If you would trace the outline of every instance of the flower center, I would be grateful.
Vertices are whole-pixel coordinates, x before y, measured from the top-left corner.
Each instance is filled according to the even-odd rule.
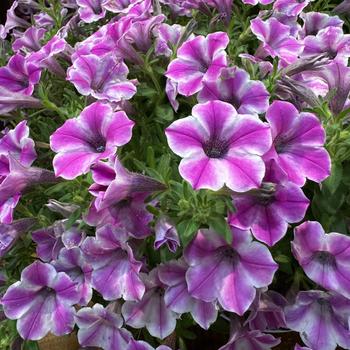
[[[229,144],[228,141],[224,140],[214,139],[209,139],[203,146],[204,151],[206,155],[210,158],[223,158],[227,153],[229,148]]]
[[[101,138],[97,138],[99,139],[93,140],[90,143],[91,147],[95,150],[95,152],[99,153],[103,153],[104,152],[106,148],[105,145],[105,141]]]
[[[334,256],[330,253],[326,251],[318,251],[313,255],[313,259],[314,259],[320,263],[320,264],[325,265],[335,266],[336,264],[336,262]]]
[[[228,246],[227,247],[223,247],[219,252],[220,256],[226,261],[235,266],[239,263],[240,259],[239,255],[235,250]]]
[[[285,136],[278,136],[274,141],[275,148],[277,153],[282,153],[287,150],[288,144],[289,142],[287,137]]]

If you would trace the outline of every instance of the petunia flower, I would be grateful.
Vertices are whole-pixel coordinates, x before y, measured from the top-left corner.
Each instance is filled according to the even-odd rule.
[[[181,176],[191,184],[194,189],[206,188],[217,191],[225,185],[236,192],[244,192],[259,187],[265,172],[264,164],[261,157],[269,148],[271,144],[271,138],[269,128],[254,115],[238,115],[233,106],[227,103],[215,100],[196,105],[192,111],[192,116],[174,121],[165,131],[170,148],[178,155],[184,159],[180,162],[179,169]]]
[[[32,63],[28,63],[28,61],[25,57],[20,54],[14,54],[9,60],[7,66],[3,67],[0,67],[0,85],[5,88],[12,92],[20,93],[26,95],[32,95],[34,90],[34,86],[39,82],[40,78],[41,72],[40,68],[36,65]]]
[[[95,346],[104,350],[125,350],[132,336],[130,332],[123,328],[123,321],[122,317],[114,312],[109,307],[105,308],[100,304],[96,303],[92,308],[86,307],[78,311],[75,317],[76,323],[79,328],[78,333],[78,340],[80,345],[84,347]]]
[[[223,32],[210,33],[207,37],[202,36],[198,36],[193,39],[188,40],[177,50],[177,58],[170,63],[165,75],[178,84],[178,90],[180,94],[187,96],[192,95],[201,90],[203,81],[209,79],[214,80],[219,77],[221,68],[226,67],[227,65],[227,56],[225,50],[229,41],[228,35]]]
[[[38,28],[34,26],[31,26],[33,27],[28,28],[22,35],[13,42],[12,47],[12,48],[15,52],[20,51],[24,52],[26,54],[40,50],[41,46],[42,46],[41,42],[44,38],[46,30],[42,28]]]
[[[249,73],[235,66],[228,68],[222,68],[220,77],[215,80],[208,80],[203,82],[203,87],[198,96],[198,101],[201,103],[213,100],[219,100],[230,103],[234,106],[238,113],[257,114],[266,112],[269,105],[269,94],[262,82],[250,80]]]
[[[271,283],[278,266],[274,261],[267,247],[257,242],[253,242],[250,232],[232,229],[233,243],[229,245],[226,241],[220,234],[210,230],[200,230],[194,239],[187,247],[184,253],[184,257],[186,261],[190,266],[186,274],[186,278],[189,293],[196,298],[208,302],[213,302],[217,300],[223,309],[241,315],[247,310],[253,301],[256,295],[256,288],[261,288],[265,287]]]
[[[69,249],[65,248],[61,249],[57,260],[53,261],[52,264],[58,272],[64,272],[71,278],[74,283],[76,283],[77,289],[81,297],[77,304],[83,305],[87,305],[90,301],[92,297],[92,289],[91,282],[92,266],[88,264],[84,256],[80,247],[73,247]]]
[[[184,260],[172,260],[160,266],[158,275],[162,283],[167,286],[164,296],[165,303],[168,308],[176,313],[181,314],[189,312],[197,323],[204,329],[208,329],[212,323],[216,322],[218,311],[214,302],[206,302],[192,297],[189,293],[186,280],[186,273],[188,266]]]
[[[258,4],[259,3],[263,5],[267,5],[273,2],[275,0],[243,0],[241,1],[245,4],[253,5],[254,6]]]
[[[250,312],[249,316],[245,322],[245,324],[249,324],[249,328],[253,330],[259,330],[263,332],[267,330],[276,330],[280,328],[287,328],[285,318],[284,312],[284,308],[287,304],[287,300],[280,294],[274,291],[270,290],[265,290],[261,289],[257,291],[256,297],[250,308]]]
[[[142,2],[144,2],[144,0],[103,0],[102,2],[102,6],[107,10],[116,13],[120,13],[129,14],[133,7]]]
[[[122,111],[114,113],[110,105],[97,102],[95,102],[84,109],[78,117],[67,121],[51,135],[50,140],[51,149],[58,154],[54,157],[53,164],[56,176],[61,176],[66,179],[73,179],[78,176],[87,173],[90,169],[91,165],[95,164],[98,160],[107,158],[115,153],[118,147],[123,145],[130,141],[134,122],[129,119],[126,114]]]
[[[83,241],[85,237],[85,233],[80,230],[75,224],[67,230],[65,226],[68,220],[61,220],[55,222],[52,226],[46,227],[32,232],[32,237],[33,241],[37,244],[36,249],[36,253],[38,257],[42,260],[46,262],[50,262],[58,258],[61,249],[66,248],[71,249],[71,248],[80,246]]]
[[[285,236],[288,227],[288,223],[294,223],[302,220],[309,205],[309,200],[304,194],[300,187],[287,180],[286,174],[276,165],[275,161],[271,160],[266,165],[267,169],[263,184],[259,190],[246,193],[233,195],[233,201],[236,211],[229,216],[229,223],[241,229],[248,229],[250,228],[254,237],[270,246],[272,246]]]
[[[42,339],[50,332],[57,336],[59,336],[70,333],[73,329],[74,325],[74,316],[75,310],[73,305],[77,303],[80,297],[75,284],[65,273],[57,272],[53,266],[37,261],[22,270],[21,280],[11,285],[1,299],[6,317],[13,320],[17,320],[17,330],[23,339],[36,340]]]
[[[177,83],[171,80],[172,79],[167,79],[166,82],[165,91],[169,101],[171,105],[175,112],[177,112],[179,107],[179,103],[176,99],[176,98],[178,94],[178,87]]]
[[[166,217],[160,217],[155,226],[155,234],[154,249],[158,249],[165,244],[171,252],[175,253],[180,244],[178,233],[174,224]]]
[[[337,16],[329,16],[328,14],[319,12],[308,12],[306,13],[301,13],[300,16],[304,23],[301,32],[299,33],[301,36],[303,38],[310,35],[312,36],[316,36],[320,30],[324,29],[328,27],[337,27],[342,28],[344,22]]]
[[[273,335],[263,333],[257,330],[250,330],[246,328],[242,328],[242,329],[234,333],[231,337],[228,343],[220,348],[219,350],[242,350],[240,349],[249,350],[270,350],[277,346],[281,342],[280,339],[276,339]]]
[[[277,12],[281,13],[287,16],[292,17],[298,16],[303,11],[305,7],[307,7],[311,0],[276,0],[273,5],[273,10]]]
[[[330,99],[329,106],[330,110],[336,115],[343,111],[346,107],[348,100],[350,92],[350,68],[342,62],[333,61],[333,62],[321,68],[317,71],[313,73],[313,77],[318,77],[325,82],[328,88],[328,92],[335,91],[334,96]]]
[[[292,330],[300,332],[300,336],[305,345],[312,349],[323,350],[334,350],[337,345],[345,349],[350,347],[350,334],[348,321],[350,314],[350,301],[339,295],[316,290],[299,292],[296,301],[293,305],[286,307],[285,311],[287,326]]]
[[[76,0],[77,5],[79,6],[78,11],[79,14],[82,21],[87,23],[91,23],[99,20],[105,17],[106,13],[106,9],[102,6],[102,0]]]
[[[298,344],[296,344],[294,350],[313,350],[308,347],[302,347]]]
[[[329,155],[323,146],[325,142],[326,135],[321,123],[317,117],[310,113],[303,112],[299,114],[298,110],[290,102],[274,101],[266,113],[266,118],[270,125],[273,141],[273,146],[264,159],[275,159],[279,167],[286,172],[290,181],[300,186],[304,185],[307,178],[316,182],[320,182],[329,176],[330,172],[331,162]]]
[[[328,53],[331,58],[340,62],[347,63],[347,60],[350,56],[350,34],[345,34],[341,28],[331,26],[326,28],[319,31],[316,36],[310,35],[305,37],[304,42],[304,50],[302,54],[303,56],[307,56],[314,55],[322,53]]]
[[[27,232],[36,222],[36,220],[32,218],[26,218],[22,219],[16,220],[10,224],[0,224],[0,257],[5,256],[12,248],[16,244],[17,240]]]
[[[76,88],[82,95],[90,95],[100,100],[106,100],[116,102],[130,99],[136,92],[135,81],[131,81],[127,79],[128,72],[129,72],[128,68],[124,62],[116,57],[109,55],[101,57],[91,54],[78,57],[78,58],[73,61],[73,65],[68,69],[67,78]]]
[[[333,12],[340,15],[348,13],[350,9],[350,1],[348,0],[343,0],[341,3],[336,6],[333,10]]]
[[[137,341],[133,339],[131,339],[126,349],[127,350],[171,350],[168,346],[162,345],[158,347],[155,349],[147,343],[143,341]]]
[[[30,166],[37,157],[34,141],[29,136],[29,128],[27,125],[27,121],[22,121],[18,123],[14,129],[6,131],[0,139],[0,154],[5,155],[9,155],[25,166]],[[0,169],[0,176],[3,175]]]
[[[289,64],[295,62],[298,56],[303,51],[303,45],[292,36],[290,27],[279,22],[276,18],[272,17],[265,21],[257,17],[251,21],[251,25],[250,28],[257,38],[262,42],[258,49],[256,55],[261,58],[264,58],[268,56],[281,58],[284,61]]]
[[[145,287],[139,275],[142,265],[139,261],[135,260],[132,249],[128,243],[129,236],[126,230],[122,228],[114,227],[110,225],[106,225],[96,230],[96,238],[90,237],[86,238],[82,245],[82,249],[88,262],[92,265],[93,269],[91,282],[93,287],[102,295],[105,300],[115,300],[122,297],[126,300],[140,300],[145,292]]]
[[[164,298],[164,284],[159,279],[158,274],[158,270],[154,269],[149,274],[144,276],[144,282],[146,286],[146,291],[141,300],[136,302],[130,301],[125,302],[122,307],[122,314],[126,324],[138,329],[145,327],[152,336],[163,339],[169,335],[175,330],[176,322],[178,315],[166,306]]]
[[[350,298],[350,272],[347,261],[350,255],[350,237],[342,234],[333,232],[326,235],[320,223],[313,221],[307,221],[296,228],[294,232],[294,239],[291,244],[293,253],[296,258],[309,278],[319,285],[328,290],[334,291],[342,295],[347,298]]]
[[[13,1],[11,7],[7,10],[6,15],[6,21],[3,27],[1,38],[6,40],[6,36],[10,33],[10,31],[18,27],[22,28],[26,28],[30,26],[30,23],[28,22],[24,19],[20,17],[16,14],[16,9],[18,8],[19,2],[17,0]]]

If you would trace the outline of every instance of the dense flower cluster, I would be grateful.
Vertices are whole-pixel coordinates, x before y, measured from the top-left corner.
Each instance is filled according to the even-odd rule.
[[[76,331],[80,346],[108,350],[160,350],[193,349],[187,344],[199,327],[208,332],[221,327],[221,341],[209,349],[232,350],[269,350],[284,342],[274,333],[294,331],[301,333],[294,349],[333,350],[338,346],[350,350],[350,255],[349,216],[341,210],[350,200],[349,156],[350,33],[349,28],[338,15],[313,11],[321,1],[275,0],[101,0],[27,1],[15,0],[7,13],[6,23],[0,27],[3,51],[0,70],[0,114],[5,126],[0,134],[0,255],[1,283],[5,285],[0,304],[6,318],[17,321],[17,332],[22,339],[36,341],[51,333],[58,337]],[[348,0],[333,10],[342,14]]]

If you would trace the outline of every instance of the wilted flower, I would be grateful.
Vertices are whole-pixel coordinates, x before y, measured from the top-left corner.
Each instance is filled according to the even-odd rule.
[[[166,244],[168,248],[171,252],[175,253],[180,244],[178,233],[175,226],[169,219],[165,217],[161,217],[157,222],[155,226],[155,237],[154,248],[159,249],[162,245]]]
[[[178,87],[177,83],[171,80],[172,79],[167,79],[166,82],[165,91],[167,95],[169,101],[175,112],[177,111],[179,107],[179,103],[176,99],[176,98],[178,94]]]
[[[267,163],[267,172],[262,186],[259,190],[233,196],[233,202],[237,212],[230,214],[229,220],[230,224],[241,229],[251,229],[254,237],[267,244],[272,246],[285,236],[289,223],[298,222],[303,219],[309,204],[309,200],[304,194],[300,187],[291,182],[287,181],[286,175],[276,164],[273,160]]]
[[[107,307],[107,309],[97,303],[91,308],[87,307],[79,310],[75,317],[76,322],[79,328],[78,333],[78,338],[79,344],[83,346],[83,347],[94,346],[101,348],[104,350],[125,350],[129,341],[132,337],[131,333],[122,327],[123,325],[123,320],[121,316],[115,313]]]
[[[210,230],[200,230],[193,241],[189,244],[185,250],[184,255],[186,261],[190,266],[186,274],[186,279],[188,286],[189,293],[194,297],[207,302],[213,302],[217,300],[225,310],[242,315],[249,308],[255,297],[257,288],[265,287],[271,283],[278,266],[274,261],[268,249],[260,243],[252,241],[252,237],[248,231],[242,231],[238,229],[232,229],[233,243],[229,245],[220,234]]]
[[[173,260],[166,263],[160,266],[158,275],[162,283],[164,283],[167,287],[165,291],[164,298],[166,306],[171,310],[179,314],[190,312],[195,321],[204,329],[208,329],[212,323],[216,321],[218,311],[214,302],[206,302],[192,297],[189,293],[186,280],[186,272],[189,266],[182,260],[177,261]]]
[[[97,99],[117,102],[130,99],[136,92],[135,82],[126,79],[129,71],[125,63],[120,59],[111,55],[108,55],[101,57],[91,54],[78,57],[73,63],[73,65],[68,70],[67,75],[67,79],[74,84],[78,91],[83,95],[89,95],[89,94]]]
[[[57,260],[53,261],[52,264],[58,272],[65,272],[72,280],[76,285],[81,298],[78,302],[78,304],[83,305],[87,305],[92,297],[92,289],[91,282],[92,266],[88,264],[80,248],[78,247],[73,247],[69,249],[65,248],[61,249]]]
[[[170,148],[178,155],[184,158],[180,163],[179,168],[180,174],[185,180],[189,181],[194,189],[204,188],[218,190],[225,185],[234,191],[243,192],[260,186],[265,170],[264,164],[261,157],[269,148],[271,144],[271,138],[269,128],[254,115],[238,115],[233,106],[227,103],[219,101],[210,101],[195,106],[192,111],[192,116],[174,121],[166,130],[166,134]]]
[[[201,103],[211,100],[219,100],[230,103],[234,106],[238,113],[257,114],[266,112],[269,105],[269,95],[263,83],[259,81],[254,81],[250,80],[249,75],[246,71],[235,66],[236,67],[224,68],[221,70],[221,74],[219,78],[215,80],[209,80],[203,81],[203,87],[198,96],[198,101]]]
[[[36,220],[31,218],[26,218],[24,219],[20,219],[15,221],[10,224],[0,224],[0,257],[2,257],[10,251],[20,237],[23,235],[35,224]]]
[[[256,56],[263,58],[267,56],[275,57],[279,57],[288,63],[293,63],[302,51],[303,45],[296,40],[290,33],[290,27],[279,22],[276,18],[272,17],[265,21],[264,21],[257,17],[251,21],[251,30],[262,43],[258,49]]]
[[[57,221],[51,226],[37,230],[32,233],[32,237],[33,241],[37,244],[36,251],[38,257],[44,261],[47,262],[57,259],[61,249],[65,247],[69,249],[80,246],[82,242],[85,237],[85,235],[77,226],[73,226],[68,229],[67,230],[65,226],[68,220],[61,220]]]
[[[64,124],[53,133],[50,138],[50,144],[53,151],[58,153],[53,160],[53,164],[56,176],[61,176],[66,179],[72,179],[89,171],[91,166],[99,160],[107,158],[116,152],[117,146],[121,146],[130,141],[134,124],[123,111],[114,113],[111,105],[95,102],[84,109],[81,113],[79,117],[67,120]]]
[[[163,339],[169,335],[175,330],[177,314],[169,309],[165,304],[164,295],[164,290],[165,286],[159,279],[158,274],[158,270],[154,269],[149,274],[144,276],[144,282],[146,286],[146,291],[141,300],[136,302],[128,301],[123,304],[122,311],[123,316],[126,323],[127,324],[135,328],[141,328],[146,327],[151,335],[158,338]]]
[[[28,61],[25,57],[20,54],[14,54],[9,60],[8,64],[4,67],[0,67],[0,85],[5,88],[12,92],[21,93],[25,95],[30,95],[33,93],[35,84],[37,84],[40,79],[41,72],[40,68],[36,65],[32,63],[28,63]]]
[[[106,11],[102,5],[103,0],[76,0],[76,2],[79,7],[78,12],[82,21],[89,23],[94,22],[100,19],[105,17],[106,13]]]
[[[71,203],[66,203],[60,202],[54,199],[49,199],[48,203],[45,206],[50,210],[53,212],[58,213],[64,217],[67,218],[77,210],[80,208],[78,205]]]
[[[73,305],[79,301],[80,297],[75,284],[65,273],[57,272],[53,266],[37,261],[22,270],[21,280],[10,286],[1,300],[6,317],[10,319],[17,320],[17,330],[23,339],[38,340],[42,338],[50,332],[58,336],[70,333],[74,325],[74,309]]]
[[[350,298],[350,270],[347,263],[350,252],[350,237],[342,234],[333,232],[326,235],[322,227],[318,222],[312,221],[307,221],[296,228],[294,232],[294,241],[292,241],[292,250],[294,255],[309,278],[325,289],[334,291],[342,295],[347,298]]]
[[[86,238],[82,246],[82,248],[87,260],[93,266],[92,279],[92,287],[101,293],[105,300],[115,300],[122,297],[126,300],[137,300],[141,299],[145,291],[145,287],[139,275],[140,270],[142,266],[141,262],[135,260],[132,249],[127,242],[129,238],[127,231],[122,228],[114,227],[106,225],[96,230],[96,238],[90,237]]]
[[[331,164],[330,158],[323,146],[326,138],[325,132],[319,119],[314,114],[303,112],[299,114],[298,110],[290,102],[274,101],[266,113],[266,118],[270,125],[273,139],[273,145],[268,154],[263,157],[266,159],[275,159],[277,165],[287,173],[289,181],[301,186],[305,184],[306,178],[310,179],[316,182],[320,182],[329,176]]]
[[[331,350],[335,349],[337,345],[345,349],[350,347],[350,334],[348,321],[350,314],[350,301],[339,295],[316,290],[299,292],[295,304],[285,308],[287,326],[292,330],[300,332],[301,339],[306,345],[312,349],[323,350]]]
[[[188,40],[177,50],[177,58],[170,63],[166,75],[167,77],[178,83],[178,90],[180,94],[187,96],[192,95],[201,90],[203,80],[209,79],[214,80],[219,77],[221,68],[226,67],[227,65],[227,56],[225,50],[229,41],[227,34],[223,32],[217,32],[208,35],[207,37],[202,36],[198,36],[193,39]]]

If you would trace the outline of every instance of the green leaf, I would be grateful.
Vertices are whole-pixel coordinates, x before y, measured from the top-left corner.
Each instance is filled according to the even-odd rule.
[[[163,121],[171,122],[174,118],[174,113],[172,107],[169,105],[161,105],[156,107],[155,112],[156,115],[158,120]]]
[[[225,217],[219,216],[221,217],[211,217],[208,221],[209,226],[217,233],[225,238],[225,239],[230,245],[232,242],[232,238],[233,240],[231,229],[226,220]]]
[[[342,165],[338,163],[334,163],[332,164],[332,168],[331,175],[324,181],[323,185],[325,185],[332,195],[333,194],[335,193],[339,186],[342,180],[343,170]]]
[[[23,345],[23,350],[39,350],[38,343],[34,341],[25,341],[25,343]]]
[[[70,229],[81,216],[81,208],[78,208],[72,213],[68,219],[68,220],[65,225],[66,230]]]
[[[181,222],[177,225],[177,230],[183,246],[184,248],[189,243],[194,235],[198,230],[200,226],[198,223],[193,221],[193,219],[188,219]]]

